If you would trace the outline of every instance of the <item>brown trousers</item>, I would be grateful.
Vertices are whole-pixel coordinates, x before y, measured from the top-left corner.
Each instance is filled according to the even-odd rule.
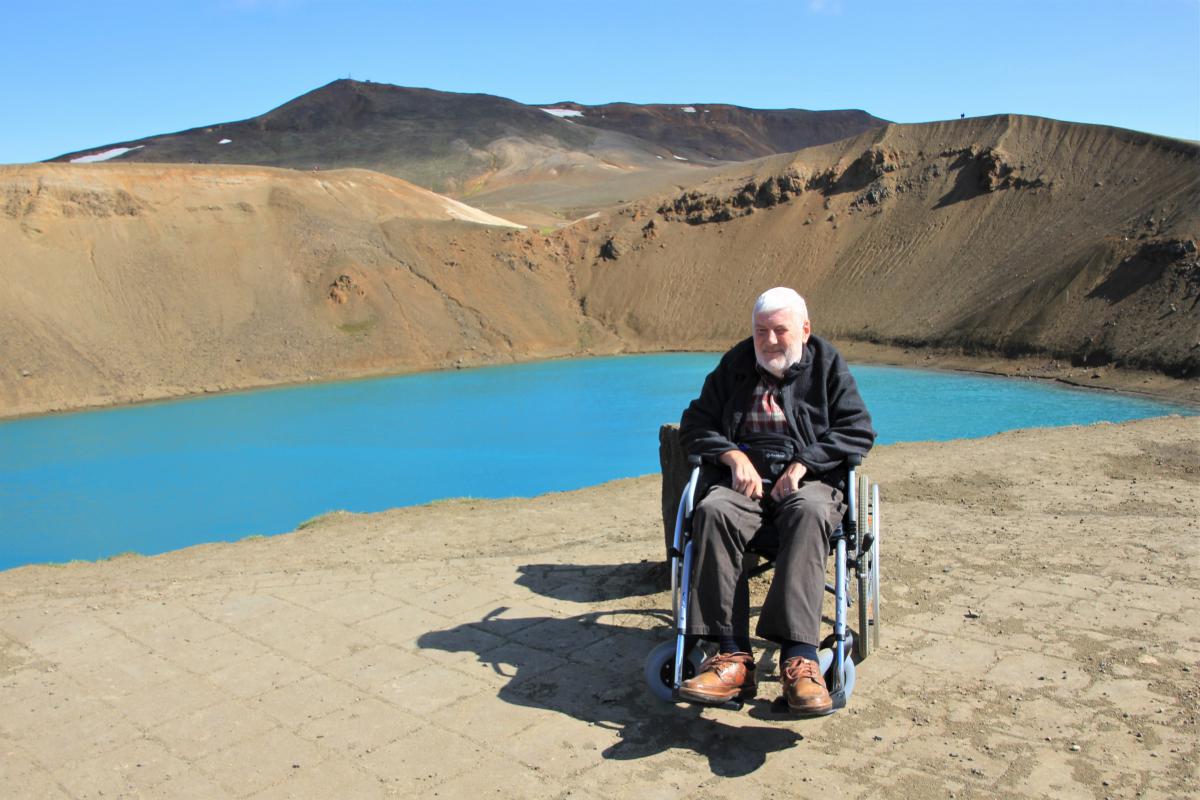
[[[725,486],[714,486],[695,508],[692,529],[696,547],[691,580],[687,633],[707,637],[728,636],[749,637],[749,588],[747,571],[743,569],[746,546],[758,536],[778,538],[778,553],[773,577],[756,627],[757,636],[776,642],[788,640],[818,645],[830,537],[846,511],[841,491],[818,481],[803,482],[797,492],[777,504],[768,497],[755,501]]]

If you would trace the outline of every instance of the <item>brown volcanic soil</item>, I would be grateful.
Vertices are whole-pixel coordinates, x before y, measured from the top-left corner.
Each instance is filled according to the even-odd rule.
[[[1200,359],[1200,146],[1122,130],[1024,117],[994,118],[892,127],[847,141],[702,173],[716,178],[557,229],[519,230],[454,220],[447,200],[393,178],[365,171],[301,172],[260,168],[133,165],[40,165],[0,168],[0,348],[0,416],[244,387],[593,352],[722,348],[744,335],[754,295],[770,285],[790,284],[809,297],[816,331],[848,345],[854,357],[1014,372],[1166,394],[1196,402]]]
[[[5,367],[0,382],[0,408],[8,415],[298,381],[578,353],[609,338],[583,318],[570,289],[570,275],[559,266],[547,267],[554,246],[541,237],[395,178],[362,170],[310,173],[265,168],[98,164],[0,167],[0,252],[5,253],[0,300],[0,339]]]
[[[725,169],[722,177],[678,195],[636,204],[603,221],[574,226],[568,234],[597,256],[577,269],[584,310],[634,346],[719,347],[746,331],[746,310],[764,286],[793,285],[809,298],[816,330],[831,337],[905,346],[936,346],[989,355],[1037,355],[1089,365],[1119,364],[1193,377],[1200,373],[1200,152],[1195,144],[1115,129],[1024,117],[1004,116],[936,124],[892,126],[842,142]]]

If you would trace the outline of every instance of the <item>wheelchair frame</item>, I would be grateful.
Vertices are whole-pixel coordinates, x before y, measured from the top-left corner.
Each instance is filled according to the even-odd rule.
[[[879,552],[881,525],[879,487],[856,469],[861,463],[860,455],[847,458],[847,512],[829,540],[835,560],[834,583],[825,587],[834,597],[833,632],[823,640],[818,651],[820,668],[826,679],[835,711],[845,706],[855,685],[855,661],[861,663],[878,644],[880,632]],[[645,663],[645,677],[653,695],[669,702],[679,702],[678,686],[697,671],[702,659],[695,637],[686,634],[695,543],[690,534],[702,459],[690,455],[691,475],[677,509],[673,543],[670,550],[671,594],[675,637],[652,650]],[[848,610],[856,604],[849,591],[850,572],[855,573],[858,614],[857,634],[848,628]],[[767,562],[756,567],[746,564],[747,578],[770,567],[771,557],[750,547],[746,555],[767,557]],[[739,709],[742,702],[735,700],[722,705]]]

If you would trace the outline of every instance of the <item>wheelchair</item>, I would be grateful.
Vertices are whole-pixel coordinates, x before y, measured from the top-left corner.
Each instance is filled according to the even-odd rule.
[[[855,686],[855,663],[861,663],[880,642],[880,597],[879,556],[881,525],[879,486],[858,470],[862,457],[855,455],[845,461],[847,510],[829,542],[835,565],[833,583],[824,587],[834,598],[833,632],[819,644],[819,663],[836,711],[846,706]],[[673,543],[669,549],[674,639],[654,647],[645,660],[644,677],[653,696],[668,702],[680,702],[679,685],[695,675],[707,654],[694,636],[686,634],[691,578],[695,546],[691,538],[691,521],[701,469],[701,458],[690,455],[691,474],[676,513]],[[748,546],[742,572],[747,579],[770,568],[775,553],[756,542],[765,537],[757,536]],[[857,628],[852,630],[847,623],[851,607],[857,609]],[[719,706],[738,709],[742,701],[734,700]]]

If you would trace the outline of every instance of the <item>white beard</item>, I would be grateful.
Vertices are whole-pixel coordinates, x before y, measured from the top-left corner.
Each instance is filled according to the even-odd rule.
[[[767,359],[756,350],[756,357],[759,365],[766,371],[777,378],[782,378],[788,368],[801,359],[803,344],[797,348],[790,349],[781,354],[776,354]],[[800,352],[792,352],[796,349]]]

